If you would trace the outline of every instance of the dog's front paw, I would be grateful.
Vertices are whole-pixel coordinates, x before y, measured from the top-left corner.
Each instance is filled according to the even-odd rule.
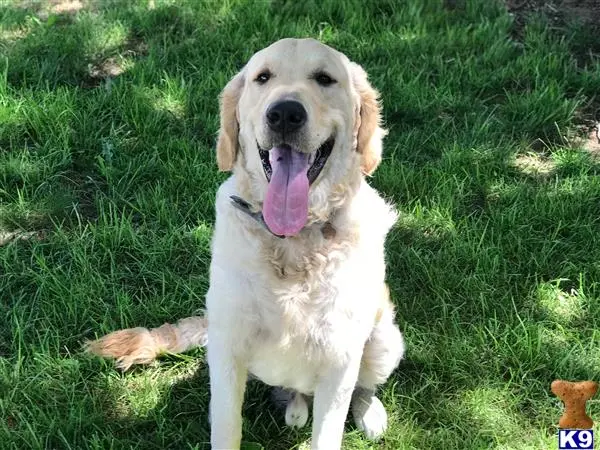
[[[296,392],[293,397],[288,403],[286,408],[285,417],[285,421],[288,426],[293,427],[301,428],[305,426],[307,422],[309,413],[307,404],[306,400],[302,394],[298,392]]]
[[[387,414],[381,401],[369,391],[357,390],[354,394],[352,401],[352,411],[354,420],[356,425],[359,430],[363,431],[366,437],[373,440],[377,439],[383,435],[387,428]]]

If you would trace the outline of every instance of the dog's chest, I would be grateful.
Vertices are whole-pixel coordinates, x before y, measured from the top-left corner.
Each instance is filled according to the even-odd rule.
[[[289,292],[274,296],[274,301],[267,306],[263,306],[257,311],[259,319],[256,325],[256,335],[251,348],[249,366],[250,372],[268,384],[290,388],[309,394],[313,392],[318,377],[321,371],[342,357],[345,348],[339,337],[342,328],[350,328],[348,318],[344,319],[333,295],[313,291],[304,283],[290,286]]]
[[[265,269],[264,288],[270,301],[257,303],[261,320],[261,333],[268,337],[279,340],[285,346],[291,341],[298,340],[309,346],[322,347],[327,331],[343,308],[338,300],[341,266],[347,263],[351,251],[344,241],[339,242],[328,242],[310,247],[295,243],[265,249]]]
[[[347,265],[352,263],[350,245],[331,243],[320,250],[296,248],[294,246],[272,249],[271,258],[267,258],[270,274],[262,280],[257,280],[261,285],[258,291],[263,293],[264,297],[255,299],[256,332],[251,354],[250,371],[268,384],[288,387],[307,393],[312,392],[320,371],[344,358],[344,353],[348,350],[347,339],[355,331],[357,310],[351,299],[345,294],[349,286],[343,276]]]

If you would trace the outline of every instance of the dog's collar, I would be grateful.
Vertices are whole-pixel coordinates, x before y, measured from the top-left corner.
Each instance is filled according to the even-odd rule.
[[[251,204],[240,197],[231,194],[230,198],[232,201],[232,205],[239,210],[245,213],[254,219],[264,227],[268,232],[277,237],[281,239],[285,239],[285,236],[274,234],[268,227],[264,219],[263,215],[261,211],[254,212],[251,208]]]
[[[234,207],[243,212],[258,222],[265,229],[274,236],[281,239],[285,239],[285,236],[276,234],[271,231],[265,222],[262,211],[253,211],[250,203],[240,197],[235,195],[231,195],[230,198]],[[328,221],[322,224],[321,231],[325,239],[331,239],[336,236],[336,231],[332,224]]]

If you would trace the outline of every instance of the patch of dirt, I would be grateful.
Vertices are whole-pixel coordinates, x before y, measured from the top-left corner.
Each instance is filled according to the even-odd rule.
[[[16,6],[20,8],[27,9],[35,13],[38,18],[42,20],[48,20],[50,16],[56,16],[64,18],[75,15],[80,11],[84,9],[91,9],[96,1],[96,0],[21,0],[16,2]]]
[[[130,37],[125,44],[123,52],[123,55],[129,57],[138,57],[147,56],[148,52],[148,47],[147,43],[142,40],[141,38],[137,37]]]
[[[92,1],[66,0],[21,0],[16,2],[18,7],[35,11],[41,19],[46,20],[50,14],[75,14],[79,11],[91,5]]]
[[[44,239],[47,234],[43,231],[28,231],[19,230],[15,231],[0,231],[0,247],[8,244],[9,242],[16,241],[38,240],[40,241]]]
[[[524,174],[539,178],[547,178],[555,172],[556,164],[542,154],[531,152],[530,153],[518,155],[513,162],[513,166]]]
[[[578,24],[581,30],[585,30],[586,38],[581,40],[582,42],[578,43],[576,51],[578,59],[589,59],[600,54],[600,38],[594,38],[600,35],[600,0],[504,0],[507,11],[514,16],[514,25],[513,32],[515,38],[521,40],[524,28],[534,15],[542,15],[548,20],[553,31],[565,34],[568,24]]]
[[[115,57],[111,57],[97,64],[90,64],[88,68],[89,74],[90,77],[95,79],[110,78],[115,77],[119,75],[124,72],[124,68],[117,61]]]
[[[576,119],[577,123],[573,135],[568,138],[568,142],[571,147],[578,147],[588,152],[594,160],[600,162],[600,98],[594,98],[592,101],[580,108]]]
[[[532,13],[541,13],[545,15],[558,25],[564,24],[566,21],[575,19],[586,25],[600,26],[600,2],[597,0],[553,0],[549,1],[545,0],[505,0],[507,9],[510,13],[514,14],[518,21],[526,20]]]
[[[82,9],[83,9],[84,5],[81,1],[57,0],[52,0],[48,3],[50,3],[49,12],[57,14],[73,14],[77,12]]]
[[[565,9],[566,13],[578,18],[585,24],[600,26],[600,2],[597,0],[563,0],[561,7]]]
[[[518,40],[522,39],[525,27],[534,15],[542,15],[549,23],[551,31],[560,35],[574,33],[571,46],[571,50],[579,65],[584,66],[600,58],[600,0],[504,0],[508,12],[512,14],[514,18],[513,37]],[[577,137],[568,140],[571,144],[580,145],[586,150],[590,152],[594,158],[600,157],[600,97],[590,99],[589,103],[580,108],[578,115]]]
[[[17,427],[17,422],[14,416],[9,415],[6,420],[6,424],[9,429],[13,429]]]
[[[123,46],[119,52],[122,58],[114,57],[110,57],[88,64],[87,76],[80,85],[85,88],[94,88],[99,86],[104,82],[108,89],[112,80],[125,72],[128,60],[139,58],[148,55],[148,47],[146,43],[140,39],[130,38]]]
[[[589,152],[593,159],[600,162],[600,121],[590,130],[588,136],[583,139],[582,145],[583,149]]]

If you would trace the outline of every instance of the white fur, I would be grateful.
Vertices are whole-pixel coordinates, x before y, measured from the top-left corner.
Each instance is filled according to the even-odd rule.
[[[256,222],[231,206],[229,196],[237,193],[235,175],[220,187],[217,197],[217,218],[213,241],[210,287],[207,295],[208,327],[208,359],[211,375],[211,409],[213,433],[212,448],[238,448],[243,389],[248,371],[266,383],[275,386],[282,386],[306,394],[315,394],[312,448],[329,450],[340,447],[344,421],[352,393],[357,381],[364,346],[374,328],[373,320],[380,305],[377,296],[384,281],[383,245],[386,233],[395,221],[396,214],[363,179],[354,198],[337,214],[332,223],[337,232],[333,243],[325,239],[316,224],[302,231],[298,238],[280,240],[270,235]],[[397,345],[387,375],[395,367],[403,351]],[[279,265],[285,272],[284,277],[278,274]],[[270,259],[280,256],[275,266]],[[389,334],[399,333],[395,327]]]
[[[234,174],[218,188],[209,290],[207,294],[208,356],[211,384],[211,444],[214,449],[238,448],[241,440],[241,411],[246,377],[249,373],[269,384],[313,396],[312,449],[331,450],[340,449],[346,416],[356,387],[367,389],[368,395],[356,396],[355,415],[356,424],[372,438],[384,432],[388,420],[381,404],[373,395],[375,388],[386,380],[404,352],[403,338],[393,320],[393,308],[386,297],[384,247],[386,235],[397,219],[396,213],[364,179],[363,173],[372,174],[381,159],[381,142],[386,133],[380,126],[379,94],[369,85],[365,71],[342,54],[314,40],[283,39],[254,55],[245,67],[225,88],[221,99],[221,129],[217,152],[220,169],[233,170]],[[308,113],[307,123],[289,143],[299,151],[313,153],[330,135],[336,139],[333,151],[309,193],[309,222],[297,236],[280,239],[270,234],[255,220],[231,206],[230,196],[236,194],[260,209],[268,184],[262,169],[257,146],[268,149],[282,138],[266,127],[265,112],[270,104],[285,97],[301,101]],[[288,413],[302,413],[293,419],[286,414],[287,423],[300,424],[306,421],[301,401],[295,396]],[[324,70],[337,81],[329,86],[318,85],[313,74]],[[256,83],[257,76],[267,70],[271,76],[267,83]],[[327,220],[335,235],[326,236],[322,229]]]
[[[355,423],[358,429],[364,432],[365,436],[370,439],[374,440],[378,438],[384,433],[387,426],[387,414],[381,401],[373,395],[372,391],[359,388],[354,391],[352,402],[352,411]]]
[[[305,398],[303,394],[296,392],[288,403],[286,407],[285,416],[285,421],[287,426],[301,428],[305,426],[307,422],[309,413],[307,403]]]

